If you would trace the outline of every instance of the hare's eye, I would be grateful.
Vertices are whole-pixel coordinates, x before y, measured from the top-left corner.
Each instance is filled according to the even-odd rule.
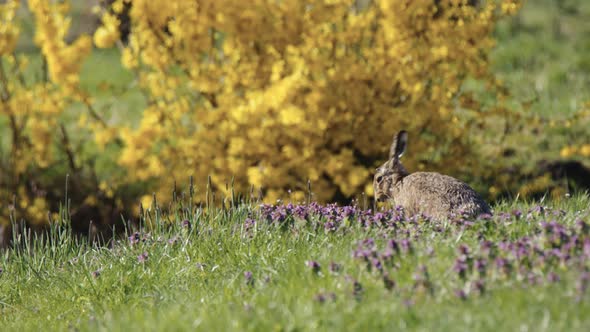
[[[378,177],[377,175],[376,181],[380,183],[382,181],[383,177],[384,176],[379,175]]]

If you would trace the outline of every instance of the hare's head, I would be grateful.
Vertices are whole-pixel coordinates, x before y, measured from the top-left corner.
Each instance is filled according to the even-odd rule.
[[[394,185],[396,184],[404,177],[409,174],[408,173],[399,160],[404,153],[407,146],[407,139],[408,135],[406,131],[403,130],[393,137],[393,142],[390,149],[389,160],[377,169],[374,178],[373,186],[374,186],[375,199],[378,201],[385,201],[391,198],[391,191]]]

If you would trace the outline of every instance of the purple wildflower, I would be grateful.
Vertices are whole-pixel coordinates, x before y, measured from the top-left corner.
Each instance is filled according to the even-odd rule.
[[[543,206],[539,205],[537,205],[530,209],[530,212],[536,213],[540,213],[540,214],[544,213],[545,209]]]
[[[401,247],[404,253],[410,253],[410,255],[413,251],[413,248],[411,243],[408,238],[403,238],[401,242]]]
[[[478,216],[478,219],[483,220],[488,220],[492,218],[493,216],[492,214],[488,213],[483,213]]]
[[[547,280],[551,283],[556,283],[560,281],[560,277],[554,272],[550,272],[547,277]]]
[[[521,258],[526,257],[530,254],[529,253],[528,245],[523,242],[520,241],[516,243],[516,247],[512,249],[513,254],[516,259],[523,259]]]
[[[400,248],[396,240],[394,239],[389,239],[387,243],[387,247],[392,250],[396,253],[399,254],[400,250]]]
[[[252,286],[254,284],[253,273],[250,271],[245,271],[244,273],[244,277],[246,284]]]
[[[478,272],[480,276],[481,277],[482,277],[486,274],[487,266],[487,261],[483,258],[477,258],[474,263],[474,267]]]
[[[473,284],[473,290],[482,295],[485,293],[485,284],[484,280],[480,279],[481,280],[476,280]]]
[[[324,228],[327,233],[331,232],[335,232],[337,230],[337,226],[335,222],[333,221],[328,221],[324,223]]]
[[[101,269],[98,269],[92,272],[92,276],[95,278],[98,278],[101,274]]]
[[[496,267],[506,275],[506,276],[509,275],[512,269],[512,267],[510,263],[507,259],[499,257],[495,261]]]
[[[133,245],[139,243],[141,239],[140,234],[139,232],[134,232],[130,237],[129,235],[129,240],[131,245]]]
[[[311,268],[314,273],[319,273],[321,269],[321,267],[319,263],[315,261],[306,261],[306,265],[310,268]]]
[[[498,248],[502,251],[507,252],[513,249],[514,248],[514,244],[510,242],[504,241],[502,241],[498,243]]]
[[[256,224],[256,220],[255,220],[251,218],[246,218],[244,222],[244,230],[247,232],[254,228]]]
[[[320,303],[324,303],[328,300],[332,301],[333,303],[336,299],[336,294],[332,292],[326,294],[324,293],[319,293],[314,296],[314,300]]]
[[[308,210],[305,206],[301,205],[298,205],[293,208],[293,215],[297,218],[302,220],[306,220],[308,216]]]
[[[362,241],[362,245],[366,247],[366,248],[373,249],[375,247],[375,243],[373,238],[368,238]]]
[[[181,226],[181,227],[189,229],[191,228],[191,224],[189,220],[187,219],[186,219],[182,221]]]
[[[285,207],[275,207],[275,210],[271,212],[271,222],[280,224],[287,219],[287,214],[284,208]]]
[[[172,245],[176,244],[179,240],[178,236],[174,236],[168,240],[168,243]]]
[[[372,223],[377,224],[375,225],[380,225],[384,223],[386,219],[386,218],[384,213],[379,212],[375,214],[374,214],[372,219]]]
[[[143,263],[145,263],[148,259],[148,253],[146,252],[144,252],[137,257],[138,261],[138,262]]]
[[[464,244],[461,244],[458,249],[458,251],[461,256],[468,257],[470,253],[470,250],[468,246]]]
[[[328,205],[324,207],[321,209],[321,213],[323,217],[329,220],[335,220],[338,214],[338,208],[336,204],[328,204]]]
[[[512,214],[516,219],[519,219],[522,215],[522,211],[518,210],[514,210],[513,209]]]
[[[383,263],[384,263],[387,265],[392,265],[393,263],[393,252],[390,248],[386,248],[380,255],[380,257]]]
[[[340,213],[340,220],[344,220],[349,219],[353,217],[357,214],[356,207],[352,206],[345,206],[341,208]]]
[[[260,212],[262,219],[267,220],[265,221],[270,221],[272,210],[274,209],[272,205],[268,204],[261,204],[260,207]]]
[[[464,290],[460,289],[458,289],[454,291],[455,296],[460,299],[462,300],[466,300],[467,299],[467,295]]]
[[[380,260],[376,258],[372,257],[374,258],[371,258],[371,263],[372,267],[373,267],[379,271],[382,271],[383,269],[383,267]]]
[[[455,262],[453,269],[459,276],[461,279],[465,279],[467,274],[468,265],[464,257],[459,257]]]
[[[531,272],[530,271],[527,275],[527,279],[530,285],[536,285],[540,283],[540,281],[538,277],[535,273]]]
[[[324,303],[326,300],[326,298],[324,294],[320,293],[314,296],[314,300],[320,303]]]
[[[362,258],[366,260],[372,255],[372,251],[365,249],[359,248],[353,252],[353,257],[356,258]]]

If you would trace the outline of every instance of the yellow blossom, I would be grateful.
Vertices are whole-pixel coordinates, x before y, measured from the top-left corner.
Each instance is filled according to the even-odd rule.
[[[560,152],[560,156],[563,158],[567,158],[571,156],[576,153],[576,147],[570,146],[566,146],[562,148]]]

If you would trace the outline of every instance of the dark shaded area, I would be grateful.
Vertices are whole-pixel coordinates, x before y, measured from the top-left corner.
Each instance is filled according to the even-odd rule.
[[[551,174],[552,179],[556,181],[567,181],[571,188],[575,190],[590,190],[590,169],[580,162],[575,160],[553,161],[542,160],[538,164],[539,174],[544,174],[548,173]]]
[[[515,167],[505,168],[504,172],[510,175],[510,177],[515,183],[524,184],[528,183],[547,174],[550,176],[552,184],[548,186],[533,192],[528,193],[527,199],[540,200],[553,190],[559,188],[565,188],[567,193],[572,194],[579,193],[590,192],[590,168],[585,165],[581,162],[576,160],[540,160],[533,171],[526,172],[519,168]],[[513,197],[515,193],[506,191],[499,195],[498,199]],[[493,179],[488,179],[491,184]]]
[[[97,182],[85,177],[80,172],[65,178],[59,177],[42,188],[39,183],[32,181],[26,181],[25,186],[28,197],[44,197],[49,204],[49,211],[61,213],[60,219],[68,220],[72,235],[79,239],[83,239],[98,245],[108,245],[114,238],[125,234],[130,231],[138,228],[139,224],[128,212],[132,210],[133,200],[125,199],[126,195],[122,193],[109,197],[99,190]],[[18,206],[12,206],[13,212],[11,216],[12,224],[0,224],[0,249],[7,248],[11,246],[19,246],[23,247],[25,239],[48,235],[52,224],[59,223],[59,220],[53,220],[49,213],[47,217],[52,222],[41,224],[31,224],[27,222],[27,216],[24,209]],[[67,183],[67,196],[63,197],[61,189],[61,183]],[[95,201],[91,203],[84,200],[90,195],[94,195]],[[20,239],[17,243],[13,243],[15,239]],[[137,197],[136,193],[128,196]],[[18,180],[14,187],[18,187]],[[119,196],[119,204],[116,203]]]
[[[123,9],[121,13],[117,14],[112,10],[112,5],[116,0],[102,0],[101,5],[108,9],[110,13],[114,13],[120,22],[119,29],[121,40],[125,45],[128,41],[128,39],[131,29],[130,14],[131,6],[131,2],[123,2]],[[99,22],[100,25],[100,19]]]
[[[138,229],[138,222],[125,218],[123,212],[113,208],[102,210],[96,206],[82,205],[76,212],[71,215],[71,226],[72,235],[80,240],[89,242],[99,246],[110,246],[115,238],[119,238],[132,231]],[[0,250],[12,247],[26,248],[26,242],[36,238],[50,238],[50,225],[40,226],[30,225],[22,221],[12,225],[0,224]]]
[[[101,204],[102,206],[83,205],[74,212],[71,216],[71,224],[73,233],[79,236],[86,236],[89,241],[103,245],[109,243],[113,237],[133,228],[136,224],[132,223],[131,219],[126,216],[124,212],[118,209],[112,204],[109,205]]]

